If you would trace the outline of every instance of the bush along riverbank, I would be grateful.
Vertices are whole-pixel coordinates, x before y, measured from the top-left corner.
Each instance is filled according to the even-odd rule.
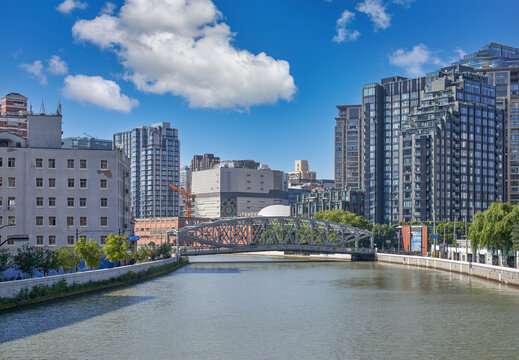
[[[131,271],[122,275],[104,280],[69,284],[63,279],[51,285],[35,285],[31,288],[25,288],[20,291],[16,297],[0,298],[0,312],[5,311],[12,310],[49,301],[83,294],[91,292],[111,289],[117,287],[130,285],[172,272],[188,263],[188,258],[182,258],[177,262],[153,266],[144,271],[136,272]]]

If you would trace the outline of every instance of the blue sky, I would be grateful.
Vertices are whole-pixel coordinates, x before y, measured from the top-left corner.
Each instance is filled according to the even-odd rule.
[[[28,97],[35,111],[39,110],[43,98],[47,112],[54,110],[61,97],[64,136],[90,135],[110,139],[114,132],[168,120],[179,132],[182,164],[189,164],[192,154],[213,153],[224,159],[250,159],[269,164],[271,168],[291,171],[295,159],[308,159],[311,167],[321,178],[333,178],[333,130],[336,105],[360,103],[362,85],[393,75],[412,76],[435,69],[458,58],[460,54],[473,52],[491,41],[518,47],[515,13],[519,11],[519,2],[504,0],[487,1],[471,0],[246,0],[193,0],[187,6],[184,0],[155,0],[155,5],[146,0],[106,1],[78,0],[5,0],[2,5],[4,16],[1,24],[4,51],[0,63],[3,70],[0,93],[19,92]]]

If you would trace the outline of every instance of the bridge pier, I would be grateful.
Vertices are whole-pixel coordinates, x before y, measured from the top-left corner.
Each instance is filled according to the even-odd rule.
[[[375,261],[375,254],[373,253],[361,253],[357,252],[351,254],[351,261]]]

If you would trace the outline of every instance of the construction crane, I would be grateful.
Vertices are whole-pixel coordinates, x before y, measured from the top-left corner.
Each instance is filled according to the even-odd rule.
[[[187,186],[188,188],[188,192],[185,191],[170,184],[169,187],[178,192],[186,197],[185,202],[184,200],[185,206],[185,216],[188,218],[192,217],[191,216],[192,209],[192,205],[194,202],[195,196],[190,194],[189,192],[190,185],[188,182]]]

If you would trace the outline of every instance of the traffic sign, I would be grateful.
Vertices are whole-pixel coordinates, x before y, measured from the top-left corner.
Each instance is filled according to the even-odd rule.
[[[138,236],[130,236],[129,239],[131,241],[137,241],[141,238]]]
[[[439,235],[431,235],[431,238],[434,239],[439,239]]]

